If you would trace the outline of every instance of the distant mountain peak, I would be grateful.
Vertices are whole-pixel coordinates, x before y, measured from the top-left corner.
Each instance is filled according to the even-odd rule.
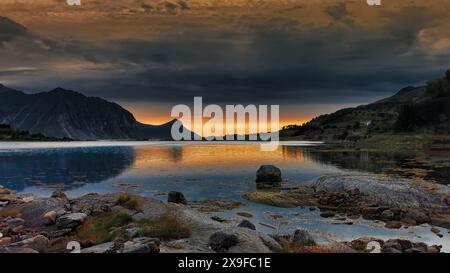
[[[16,36],[27,35],[25,34],[30,34],[30,33],[27,28],[20,24],[15,22],[12,20],[6,17],[0,16],[0,38],[3,39],[10,39]]]

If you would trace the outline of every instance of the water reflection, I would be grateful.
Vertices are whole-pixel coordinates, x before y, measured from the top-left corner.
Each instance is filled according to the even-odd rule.
[[[134,163],[134,149],[130,147],[117,147],[113,148],[81,148],[45,150],[38,150],[22,152],[0,153],[0,184],[6,187],[20,192],[26,188],[31,186],[54,187],[59,186],[68,189],[76,188],[88,183],[94,183],[103,181],[107,179],[115,177],[127,170]]]

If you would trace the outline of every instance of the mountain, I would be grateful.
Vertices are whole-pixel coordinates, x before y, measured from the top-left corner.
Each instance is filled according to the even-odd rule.
[[[157,126],[143,124],[137,121],[131,113],[115,103],[109,102],[101,98],[89,97],[74,91],[57,88],[51,91],[34,94],[29,94],[0,85],[0,124],[7,124],[15,128],[35,134],[39,133],[48,137],[67,138],[78,140],[121,139],[162,139],[167,140],[171,139],[171,127],[176,120]]]
[[[375,102],[370,104],[352,108],[343,109],[331,114],[324,115],[317,117],[302,125],[292,125],[284,127],[280,132],[280,136],[286,138],[297,138],[313,140],[350,140],[355,141],[369,137],[374,134],[393,133],[420,133],[443,134],[450,134],[450,70],[446,72],[446,77],[428,82],[426,86],[416,87],[405,87],[392,96]]]

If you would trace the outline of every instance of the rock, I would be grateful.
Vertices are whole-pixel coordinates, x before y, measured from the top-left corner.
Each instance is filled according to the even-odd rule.
[[[441,247],[434,245],[430,246],[428,246],[427,251],[427,253],[440,253],[441,251]]]
[[[245,219],[243,220],[242,220],[238,226],[239,227],[247,228],[252,230],[256,230],[256,228],[254,224],[249,221]]]
[[[125,232],[128,238],[132,238],[137,237],[138,233],[139,233],[139,229],[135,227],[131,228],[125,229]]]
[[[228,220],[224,218],[217,216],[212,216],[211,219],[218,222],[223,223],[228,222]]]
[[[156,253],[160,252],[160,240],[153,238],[142,237],[140,238],[136,238],[130,241],[123,243],[123,250],[121,251],[115,250],[115,242],[110,242],[94,246],[88,248],[82,249],[82,253],[114,253],[118,252],[129,253]]]
[[[7,245],[11,244],[12,242],[12,238],[10,237],[3,237],[5,238],[0,238],[0,246]]]
[[[20,211],[22,217],[25,221],[25,227],[30,228],[39,228],[46,227],[45,219],[44,219],[43,215],[50,211],[57,211],[63,208],[65,203],[63,200],[55,198],[40,198],[42,199],[37,199],[27,203],[23,204],[18,207]]]
[[[24,254],[37,253],[39,252],[35,250],[30,248],[18,247],[9,247],[11,246],[4,247],[0,246],[0,253],[5,253],[20,254]]]
[[[372,220],[378,218],[377,214],[378,212],[378,207],[373,207],[369,206],[371,207],[366,207],[362,208],[361,213],[363,218],[365,219]]]
[[[238,244],[239,243],[238,238],[236,235],[225,232],[220,231],[211,235],[209,239],[209,243],[208,243],[211,248],[212,249],[217,252],[226,252],[229,248]]]
[[[299,229],[295,231],[293,236],[292,239],[292,243],[296,246],[312,246],[316,245],[315,241],[314,240],[311,236],[306,230],[301,230]]]
[[[390,221],[386,223],[385,226],[386,228],[391,229],[398,229],[402,227],[402,223],[398,221]]]
[[[320,216],[326,218],[330,218],[335,216],[335,213],[331,212],[324,212],[320,213]]]
[[[65,193],[59,190],[55,191],[54,191],[51,196],[51,198],[55,198],[68,200],[68,198]]]
[[[1,202],[0,200],[0,207],[6,207],[9,203],[9,201],[7,201]]]
[[[66,228],[72,228],[76,227],[84,222],[84,221],[87,216],[85,213],[70,213],[72,214],[67,214],[62,216],[57,219],[56,223],[57,227],[61,229]]]
[[[11,191],[7,189],[3,188],[0,188],[0,194],[8,195],[11,194]]]
[[[415,248],[411,248],[406,250],[405,249],[404,253],[423,253],[423,251],[419,249]]]
[[[383,248],[382,251],[382,253],[389,253],[393,254],[402,253],[402,252],[394,248]]]
[[[432,232],[436,234],[440,234],[440,230],[438,228],[434,227],[431,228],[431,232]]]
[[[383,248],[389,249],[389,248],[397,250],[401,252],[402,251],[402,247],[398,241],[396,240],[389,240],[384,243]]]
[[[407,250],[408,249],[413,248],[413,243],[411,241],[403,239],[396,239],[396,240],[399,244],[401,247],[401,249],[403,252]]]
[[[55,223],[57,218],[57,212],[53,211],[48,211],[50,212],[45,213],[43,217],[44,219],[45,224],[50,225]]]
[[[15,247],[28,248],[33,249],[39,252],[42,252],[48,249],[49,245],[49,241],[48,238],[42,235],[37,235],[37,236],[11,244],[10,243],[10,247]]]
[[[263,165],[257,170],[256,177],[256,183],[264,185],[264,184],[268,184],[272,186],[275,185],[279,185],[282,181],[281,170],[278,168],[272,165]]]
[[[172,191],[168,193],[168,203],[177,203],[187,205],[187,201],[185,197],[181,192]]]
[[[123,253],[159,253],[160,251],[160,241],[157,239],[153,238],[141,237],[142,238],[137,238],[131,241],[124,243],[124,248]]]
[[[68,235],[69,234],[73,231],[72,230],[71,228],[64,228],[66,229],[61,229],[48,232],[47,235],[50,239],[52,239]]]
[[[384,210],[381,214],[381,216],[380,216],[382,220],[387,221],[393,220],[395,215],[394,214],[391,210],[387,209],[389,210]]]
[[[5,223],[11,228],[20,227],[24,225],[25,223],[25,221],[23,219],[19,218],[14,218],[9,220]]]
[[[450,187],[434,183],[423,181],[416,183],[409,179],[403,179],[377,175],[329,175],[319,178],[312,186],[316,188],[316,191],[335,192],[347,192],[353,189],[359,189],[361,201],[378,203],[381,206],[386,206],[390,208],[444,208],[447,206],[443,201],[443,196],[450,194]],[[432,186],[433,192],[429,190]]]
[[[108,242],[106,243],[105,243],[82,249],[81,252],[84,253],[106,253],[111,252],[114,245],[114,242]]]

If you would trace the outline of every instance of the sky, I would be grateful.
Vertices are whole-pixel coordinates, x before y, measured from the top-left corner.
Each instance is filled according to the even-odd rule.
[[[75,90],[89,96],[99,96],[118,103],[132,112],[139,121],[152,124],[161,124],[170,120],[171,107],[179,103],[192,104],[194,96],[202,96],[205,104],[280,104],[281,124],[300,124],[316,116],[343,108],[368,103],[387,96],[408,85],[423,85],[427,81],[441,76],[450,66],[450,0],[382,0],[382,6],[368,6],[365,0],[155,0],[81,0],[81,6],[68,6],[65,0],[0,0],[0,83],[28,92],[46,91],[58,87]]]

